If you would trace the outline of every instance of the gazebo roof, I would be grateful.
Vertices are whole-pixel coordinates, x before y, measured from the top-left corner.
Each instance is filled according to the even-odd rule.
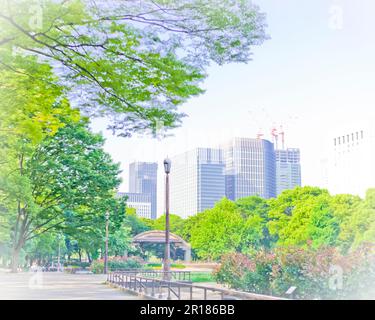
[[[146,242],[157,243],[165,243],[165,231],[157,230],[153,230],[151,231],[147,231],[139,234],[133,237],[133,243],[142,243]],[[186,242],[180,237],[172,233],[170,233],[170,242],[173,243],[177,243],[186,244]]]

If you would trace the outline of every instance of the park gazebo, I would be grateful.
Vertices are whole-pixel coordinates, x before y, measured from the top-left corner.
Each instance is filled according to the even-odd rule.
[[[165,231],[157,230],[153,230],[151,231],[147,231],[134,236],[132,241],[134,244],[151,243],[164,243],[165,245]],[[191,248],[190,244],[185,241],[180,237],[172,233],[170,233],[170,243],[175,245],[175,246],[184,250],[184,258],[185,262],[190,262],[191,260]]]

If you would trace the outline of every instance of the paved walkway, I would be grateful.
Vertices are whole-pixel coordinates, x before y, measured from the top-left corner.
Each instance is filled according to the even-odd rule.
[[[66,300],[96,299],[101,300],[132,300],[139,299],[139,297],[105,285],[106,276],[102,275],[82,274],[46,273],[23,273],[15,274],[0,272],[0,300],[11,300],[15,299],[26,300],[55,300],[59,299]]]

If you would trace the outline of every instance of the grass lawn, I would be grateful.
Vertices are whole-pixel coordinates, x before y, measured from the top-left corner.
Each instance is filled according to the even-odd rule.
[[[195,283],[206,282],[216,282],[212,275],[212,272],[204,271],[192,271],[191,274],[191,281]],[[148,263],[147,265],[146,263],[146,268],[149,268],[153,270],[161,270],[163,266],[159,263]],[[174,269],[181,269],[181,271],[186,268],[185,265],[172,263],[171,266]]]
[[[191,272],[191,281],[195,283],[204,282],[216,282],[214,278],[213,277],[211,272]]]
[[[157,270],[162,269],[162,264],[160,263],[149,263],[145,265],[147,269],[148,268],[151,268]],[[186,267],[186,266],[182,264],[172,263],[171,266],[171,268],[180,269],[185,269]]]

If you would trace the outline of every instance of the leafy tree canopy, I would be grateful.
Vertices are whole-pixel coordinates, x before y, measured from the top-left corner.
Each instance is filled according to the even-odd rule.
[[[244,225],[242,245],[243,251],[251,250],[255,248],[258,249],[262,247],[266,247],[267,248],[271,246],[273,240],[269,233],[267,225],[268,221],[268,216],[269,206],[267,200],[257,196],[252,196],[239,199],[235,202],[244,220]]]
[[[375,189],[369,189],[366,194],[366,199],[357,205],[343,225],[342,235],[344,239],[348,238],[352,240],[352,244],[351,249],[355,249],[364,242],[371,243],[375,243]]]
[[[225,198],[215,205],[214,208],[206,210],[196,216],[195,223],[191,230],[191,245],[196,251],[199,257],[207,259],[218,259],[222,254],[236,251],[239,247],[241,243],[241,235],[243,227],[243,220],[234,203]]]
[[[12,227],[12,239],[14,262],[26,242],[50,230],[63,230],[67,234],[73,234],[77,238],[85,234],[95,234],[97,229],[104,226],[104,214],[107,210],[111,212],[111,222],[117,226],[121,224],[124,215],[125,207],[123,200],[114,198],[115,189],[120,185],[119,172],[119,165],[113,163],[109,155],[102,150],[104,140],[100,135],[89,133],[87,120],[82,119],[81,121],[65,123],[53,136],[47,135],[35,148],[31,156],[23,158],[24,154],[19,152],[20,161],[16,163],[20,166],[14,175],[7,178],[1,186],[5,195],[13,195],[1,200],[5,208],[7,220]]]
[[[179,216],[178,215],[170,214],[169,219],[170,217],[170,230],[171,232],[181,236],[183,233],[184,224],[185,220]],[[166,217],[165,214],[161,215],[161,216],[154,220],[148,220],[147,223],[150,227],[151,229],[156,230],[165,230],[166,221]]]
[[[112,119],[110,128],[119,134],[126,136],[149,128],[154,133],[162,124],[166,129],[176,127],[184,116],[176,108],[189,98],[202,92],[199,83],[206,77],[205,68],[211,62],[222,64],[232,62],[248,62],[251,56],[251,47],[262,43],[265,38],[265,16],[249,0],[218,0],[214,1],[188,0],[168,1],[164,0],[126,1],[50,0],[40,1],[18,0],[5,0],[0,2],[0,69],[28,75],[49,82],[47,76],[24,67],[22,60],[32,56],[52,66],[58,78],[58,85],[67,92],[71,102],[89,115],[106,115]],[[42,63],[38,66],[44,68]]]
[[[269,201],[270,207],[269,216],[270,220],[268,224],[270,233],[277,237],[277,246],[288,246],[292,245],[301,246],[307,246],[311,241],[313,246],[318,247],[322,245],[334,245],[339,233],[339,227],[337,219],[334,215],[330,203],[330,196],[328,191],[314,187],[298,187],[292,190],[286,190],[275,199]]]

